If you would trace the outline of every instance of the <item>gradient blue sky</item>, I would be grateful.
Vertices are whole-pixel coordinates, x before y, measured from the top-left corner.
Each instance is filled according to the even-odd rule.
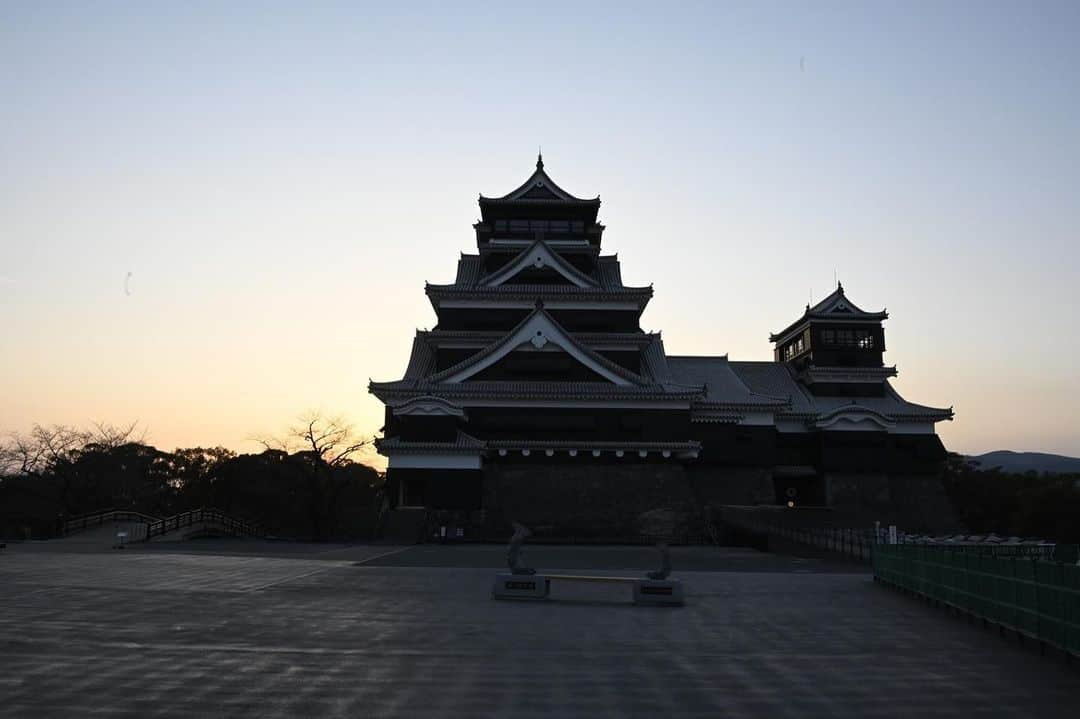
[[[957,420],[939,426],[948,447],[965,453],[1007,448],[1080,454],[1078,284],[1080,277],[1080,3],[902,3],[506,4],[148,3],[7,3],[0,15],[0,430],[24,430],[35,422],[140,421],[159,446],[220,444],[251,450],[250,436],[278,431],[308,408],[343,414],[368,433],[381,425],[381,405],[366,393],[367,379],[396,379],[404,369],[414,329],[435,323],[422,283],[451,281],[458,253],[472,248],[477,193],[507,193],[530,173],[540,144],[551,176],[575,195],[602,195],[606,249],[619,252],[628,284],[656,284],[643,327],[663,330],[669,353],[727,353],[740,360],[772,357],[767,337],[832,288],[835,270],[853,300],[866,309],[888,308],[887,361],[899,365],[898,389],[913,401],[956,407]]]

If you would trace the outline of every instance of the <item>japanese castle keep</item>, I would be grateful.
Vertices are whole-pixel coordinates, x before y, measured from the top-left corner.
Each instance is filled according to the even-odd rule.
[[[946,522],[949,513],[939,477],[945,453],[934,424],[952,418],[952,411],[909,403],[888,382],[897,369],[883,364],[885,312],[863,311],[840,287],[771,337],[774,361],[735,361],[723,356],[667,355],[660,334],[643,333],[638,321],[654,290],[623,285],[618,256],[601,254],[604,226],[597,221],[601,200],[575,198],[552,181],[539,158],[534,173],[517,189],[501,197],[479,199],[481,218],[474,226],[478,252],[459,257],[455,281],[424,288],[438,318],[433,330],[417,332],[402,380],[371,383],[369,390],[387,406],[379,452],[388,457],[388,481],[399,507],[451,511],[468,535],[505,538],[510,521],[520,521],[544,536],[638,537],[657,523],[692,525],[710,506],[770,504],[826,507],[864,525],[880,519],[923,528]]]

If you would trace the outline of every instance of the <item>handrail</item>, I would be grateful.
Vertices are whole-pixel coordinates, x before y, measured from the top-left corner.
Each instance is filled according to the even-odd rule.
[[[750,533],[783,539],[839,553],[861,561],[871,561],[874,544],[886,544],[888,535],[884,528],[851,528],[796,526],[789,522],[787,510],[778,507],[760,511],[747,507],[726,506],[721,509],[722,521],[732,527]],[[963,541],[949,537],[931,537],[898,531],[895,542],[899,544],[951,550],[982,556],[1039,558],[1048,559],[1055,554],[1056,543],[1046,540],[1025,540],[1021,543],[998,541]]]
[[[216,522],[227,536],[260,536],[264,533],[258,525],[231,516],[218,509],[208,508],[200,508],[157,520],[148,524],[146,536],[147,540],[160,535],[202,522]]]
[[[803,527],[791,526],[787,524],[781,510],[771,513],[767,520],[760,516],[751,517],[742,507],[723,507],[720,516],[721,522],[743,531],[777,538],[837,553],[856,560],[870,562],[873,546],[877,538],[874,529],[866,529],[813,527]]]
[[[151,522],[158,521],[158,517],[132,510],[126,510],[108,509],[79,516],[65,521],[62,528],[62,535],[66,536],[75,532],[81,531],[113,521],[134,521]]]
[[[76,517],[64,522],[62,532],[64,536],[115,521],[141,522],[147,526],[146,540],[159,535],[201,522],[216,522],[227,536],[259,536],[263,534],[262,529],[256,524],[231,516],[220,510],[211,508],[202,508],[163,518],[132,510],[108,509]]]

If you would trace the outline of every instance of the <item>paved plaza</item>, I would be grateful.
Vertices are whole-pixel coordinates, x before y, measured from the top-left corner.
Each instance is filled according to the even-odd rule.
[[[488,598],[494,570],[504,561],[502,546],[344,546],[218,540],[112,549],[80,543],[12,543],[0,556],[0,717],[88,716],[281,717],[453,717],[686,716],[715,717],[1033,717],[1076,716],[1080,702],[1080,670],[873,583],[863,566],[729,548],[674,548],[675,574],[688,584],[687,606],[680,608],[633,607],[622,585],[553,587],[554,602],[497,602]],[[646,547],[528,547],[525,561],[545,569],[623,574],[655,568],[656,552]]]

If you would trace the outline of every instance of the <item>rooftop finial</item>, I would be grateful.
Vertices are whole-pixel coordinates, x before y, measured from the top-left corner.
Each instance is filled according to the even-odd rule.
[[[837,290],[840,294],[844,294],[844,291],[842,285],[838,280],[837,283]]]
[[[538,156],[536,166],[537,170],[543,170],[544,164],[542,158],[542,148],[538,145]]]

